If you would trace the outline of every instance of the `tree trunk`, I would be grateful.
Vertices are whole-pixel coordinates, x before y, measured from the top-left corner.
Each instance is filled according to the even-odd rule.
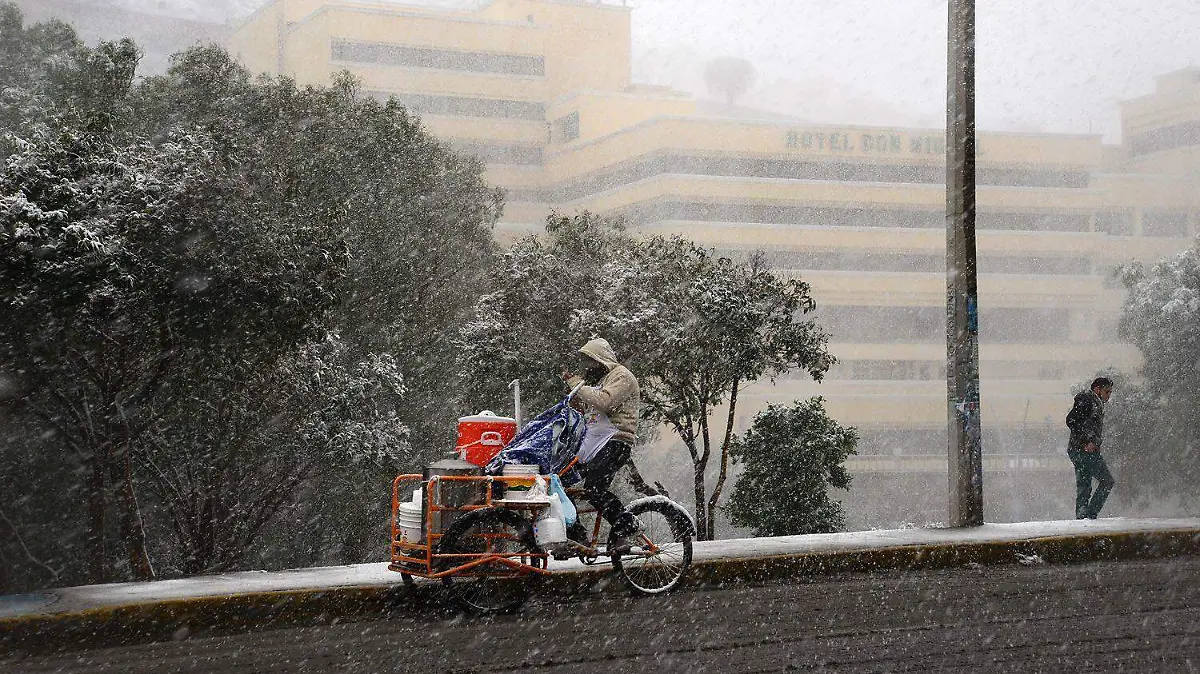
[[[154,571],[148,555],[145,531],[132,479],[132,469],[130,452],[127,447],[114,454],[111,466],[114,486],[119,507],[119,521],[131,571],[135,580],[150,580],[154,578]]]
[[[697,518],[697,534],[698,540],[710,540],[710,527],[708,521],[708,511],[706,505],[706,496],[707,492],[705,475],[708,461],[711,455],[711,439],[708,424],[709,409],[703,401],[700,406],[698,420],[701,431],[701,438],[703,449],[698,460],[694,462],[695,513]]]
[[[718,479],[710,495],[707,508],[707,514],[708,540],[713,540],[715,536],[715,529],[716,509],[726,481],[728,473],[730,447],[732,440],[735,421],[735,411],[740,380],[736,379],[732,383],[725,433],[721,449],[720,469]]]
[[[88,558],[87,569],[89,583],[102,583],[110,580],[106,543],[106,513],[104,467],[99,451],[94,449],[89,461],[91,470],[87,483],[88,515],[88,530],[86,540],[86,546]]]
[[[697,532],[698,540],[708,540],[707,511],[705,504],[706,489],[705,488],[705,466],[701,463],[694,464],[694,494],[696,506]]]

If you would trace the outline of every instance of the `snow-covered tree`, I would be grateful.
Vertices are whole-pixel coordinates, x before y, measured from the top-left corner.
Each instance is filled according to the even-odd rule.
[[[502,205],[502,193],[484,184],[482,164],[440,143],[398,103],[365,97],[345,74],[328,87],[299,87],[287,78],[252,77],[219,47],[205,45],[177,55],[168,74],[133,83],[138,48],[129,41],[85,47],[63,23],[22,26],[18,12],[3,6],[0,23],[6,59],[0,66],[3,107],[7,162],[0,180],[0,258],[5,316],[15,320],[1,328],[0,410],[14,431],[0,438],[0,475],[19,475],[17,487],[0,494],[0,512],[19,535],[39,526],[40,495],[58,482],[74,483],[88,512],[66,518],[67,530],[83,522],[81,535],[33,534],[29,559],[54,559],[54,569],[88,564],[92,580],[152,574],[148,551],[158,551],[168,572],[287,563],[362,561],[380,550],[389,476],[449,447],[454,419],[451,334],[480,291],[497,250],[490,233]],[[35,478],[23,472],[34,447],[51,455],[69,448],[78,467]],[[260,554],[280,521],[298,519],[272,555]],[[233,480],[173,490],[181,476]],[[0,556],[25,553],[3,540]]]
[[[71,62],[84,48],[74,30],[68,25],[57,20],[26,27],[21,11],[12,2],[0,2],[0,134],[42,119],[52,106],[53,73],[57,65]]]
[[[838,532],[845,527],[845,515],[841,503],[829,497],[829,488],[848,489],[851,478],[844,465],[845,459],[854,454],[858,438],[856,429],[843,427],[826,414],[820,397],[788,406],[773,405],[756,415],[752,427],[734,444],[733,461],[745,467],[724,507],[735,525],[753,528],[756,536],[778,536]]]
[[[709,61],[705,66],[703,76],[710,94],[719,97],[731,106],[735,103],[752,88],[757,78],[757,71],[753,64],[745,59],[734,57],[721,57]]]
[[[322,520],[322,508],[309,507],[309,502],[325,503],[327,497],[316,484],[379,472],[393,476],[409,457],[408,429],[397,414],[404,388],[398,366],[391,356],[377,356],[361,362],[348,362],[347,346],[333,334],[322,341],[306,344],[277,356],[203,354],[175,378],[174,391],[155,411],[156,422],[145,438],[147,449],[137,457],[172,537],[165,556],[185,574],[229,570],[252,560],[296,554],[286,539],[321,546],[320,538],[341,535],[311,522],[298,525],[286,516],[301,511],[308,520]],[[374,501],[357,505],[359,511],[374,512]],[[332,518],[343,526],[355,518]],[[270,540],[278,544],[278,551],[268,550]]]
[[[807,283],[775,277],[758,256],[739,264],[678,237],[654,237],[640,247],[616,296],[632,298],[614,327],[633,334],[641,345],[641,371],[645,375],[644,398],[646,406],[681,438],[693,463],[693,486],[698,527],[703,538],[713,538],[717,510],[728,476],[739,392],[751,383],[799,368],[819,381],[836,360],[826,351],[827,335],[815,321],[804,316],[816,308]],[[718,407],[725,407],[723,418],[712,419]],[[716,475],[710,482],[709,473],[715,463]]]
[[[114,42],[102,42],[93,47],[85,46],[70,25],[56,20],[25,26],[21,12],[11,2],[0,2],[0,133],[20,131],[40,123],[63,124],[100,130],[111,129],[119,116],[126,112],[122,104],[130,89],[140,54],[135,44],[127,39]]]
[[[480,293],[497,250],[491,231],[502,209],[502,192],[485,184],[482,165],[476,158],[458,154],[427,132],[416,117],[395,101],[381,102],[360,94],[356,82],[343,74],[329,87],[299,87],[288,78],[254,78],[222,49],[208,45],[177,54],[167,75],[150,79],[133,91],[131,132],[155,138],[179,128],[201,130],[213,137],[226,161],[236,162],[275,206],[340,235],[349,253],[349,267],[336,283],[336,330],[358,358],[375,353],[394,354],[408,387],[402,418],[412,429],[414,445],[431,457],[451,447],[457,410],[449,403],[458,389],[450,373],[455,354],[448,338]]]
[[[133,458],[154,418],[154,404],[172,394],[173,374],[196,353],[275,353],[323,334],[320,320],[334,300],[330,285],[344,271],[347,254],[336,236],[307,222],[270,211],[237,168],[220,163],[207,138],[184,136],[160,143],[119,146],[92,132],[65,130],[55,134],[48,131],[20,144],[21,150],[7,159],[0,181],[0,309],[8,319],[0,327],[0,349],[24,388],[20,401],[27,411],[38,416],[87,469],[86,489],[95,578],[105,578],[106,489],[114,491],[120,535],[131,571],[140,578],[152,575],[132,471]]]
[[[614,321],[605,313],[620,309],[609,292],[614,286],[612,276],[619,258],[630,259],[636,244],[619,223],[586,213],[575,216],[552,215],[547,221],[545,237],[530,235],[515,243],[495,267],[488,282],[492,291],[478,298],[469,321],[462,327],[456,340],[464,406],[507,410],[511,402],[508,383],[520,379],[524,405],[530,409],[545,409],[566,395],[560,375],[579,347]]]
[[[727,480],[739,392],[751,383],[799,368],[819,380],[835,360],[826,350],[827,336],[815,322],[803,316],[816,307],[805,282],[775,278],[757,258],[741,265],[677,237],[639,240],[623,232],[618,224],[586,214],[549,219],[545,242],[533,236],[514,245],[495,281],[500,289],[480,300],[474,319],[461,334],[463,360],[460,368],[476,380],[468,393],[491,405],[502,400],[506,383],[517,377],[530,385],[536,405],[543,405],[564,394],[558,374],[576,349],[592,336],[605,336],[641,381],[644,420],[653,427],[665,423],[686,446],[693,469],[693,492],[700,537],[713,537],[713,520]]]
[[[1116,495],[1139,506],[1168,503],[1177,505],[1188,512],[1195,512],[1200,503],[1200,429],[1195,420],[1200,419],[1200,239],[1188,249],[1152,265],[1130,264],[1122,269],[1123,280],[1128,290],[1120,325],[1120,335],[1138,347],[1144,358],[1137,380],[1119,381],[1106,423],[1105,452],[1112,458],[1119,483]]]

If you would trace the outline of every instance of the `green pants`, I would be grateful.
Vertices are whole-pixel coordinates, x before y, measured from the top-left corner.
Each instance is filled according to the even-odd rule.
[[[1096,519],[1115,483],[1103,457],[1099,452],[1087,452],[1080,450],[1067,450],[1075,469],[1076,479],[1076,519]],[[1098,483],[1094,493],[1092,490],[1092,479],[1096,479]]]

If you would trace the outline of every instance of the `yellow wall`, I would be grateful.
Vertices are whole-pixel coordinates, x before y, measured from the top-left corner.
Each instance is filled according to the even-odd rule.
[[[694,113],[696,106],[694,100],[680,96],[669,97],[655,96],[624,95],[600,92],[586,92],[573,95],[552,105],[548,111],[549,119],[554,120],[571,113],[578,113],[580,117],[580,138],[571,144],[578,144],[611,135],[647,120],[667,115],[684,115]]]
[[[278,73],[280,65],[280,44],[283,22],[284,8],[279,2],[268,4],[252,15],[228,39],[228,47],[233,56],[254,73],[262,72]]]
[[[445,139],[542,149],[539,165],[488,165],[487,181],[513,191],[494,236],[504,245],[541,230],[546,214],[586,209],[611,215],[671,200],[718,204],[916,210],[935,215],[944,210],[945,189],[939,184],[721,176],[657,172],[648,168],[657,157],[685,157],[703,167],[707,159],[878,167],[917,167],[935,174],[945,162],[941,130],[757,121],[700,116],[695,98],[659,87],[631,85],[631,13],[628,8],[567,0],[492,0],[473,10],[453,11],[341,0],[274,0],[244,23],[229,39],[230,47],[252,70],[287,73],[302,83],[326,84],[333,73],[348,68],[368,91],[522,101],[545,105],[545,119],[423,115],[427,129]],[[1012,428],[1051,423],[1056,429],[1073,385],[1108,364],[1132,371],[1141,356],[1110,334],[1124,295],[1105,273],[1128,259],[1152,260],[1187,246],[1189,237],[1144,236],[1146,219],[1158,211],[1187,215],[1187,235],[1195,234],[1200,216],[1200,146],[1138,152],[1131,145],[1105,146],[1098,136],[983,132],[978,139],[980,171],[1024,173],[1040,180],[1084,180],[1071,187],[982,185],[977,193],[980,212],[1069,215],[1086,219],[1087,231],[978,231],[980,253],[1090,258],[1092,273],[1044,275],[984,275],[979,279],[982,306],[1066,310],[1070,344],[984,344],[981,348],[985,423]],[[941,254],[946,244],[942,229],[901,229],[661,220],[637,223],[638,234],[681,233],[703,245],[731,249]],[[755,386],[743,399],[745,419],[764,404],[823,394],[834,418],[865,428],[922,429],[945,427],[945,383],[939,380],[887,381],[831,378],[819,386],[799,378]],[[809,281],[823,307],[939,307],[944,305],[945,281],[941,273],[784,269]],[[545,58],[545,75],[518,75],[332,61],[331,45],[338,40]],[[1154,94],[1123,103],[1124,139],[1200,119],[1200,69],[1163,75]],[[942,344],[847,342],[843,338],[830,349],[844,361],[944,362]],[[1006,378],[1013,363],[1045,364],[1054,377]],[[578,113],[578,137],[565,141],[551,133],[559,119]],[[644,178],[619,173],[642,167]],[[1129,231],[1105,230],[1111,220]]]
[[[548,55],[546,72],[552,99],[580,90],[593,89],[621,91],[631,82],[631,26],[629,9],[615,6],[550,0],[495,0],[481,10],[481,16],[509,20],[528,21],[531,16],[533,24],[546,26],[548,34],[544,52]]]

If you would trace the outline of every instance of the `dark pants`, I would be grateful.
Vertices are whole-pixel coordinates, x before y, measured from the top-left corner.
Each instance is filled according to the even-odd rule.
[[[631,456],[632,446],[627,442],[610,441],[587,463],[582,465],[584,498],[593,505],[619,536],[631,534],[635,524],[634,518],[624,507],[619,498],[608,490],[616,474]]]
[[[1115,483],[1114,479],[1108,469],[1105,460],[1099,452],[1087,452],[1080,450],[1068,450],[1068,454],[1074,465],[1076,477],[1076,518],[1081,519],[1096,519]],[[1092,479],[1099,481],[1093,494]]]

